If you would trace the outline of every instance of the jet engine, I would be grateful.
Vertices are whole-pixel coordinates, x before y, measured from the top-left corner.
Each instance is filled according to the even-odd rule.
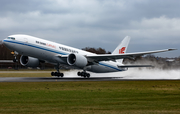
[[[86,57],[82,55],[74,53],[70,54],[69,54],[67,59],[67,63],[70,65],[74,65],[78,67],[82,68],[86,66],[88,62]]]
[[[29,67],[38,67],[40,62],[37,58],[30,57],[28,56],[24,56],[22,55],[20,59],[20,61],[21,65]]]

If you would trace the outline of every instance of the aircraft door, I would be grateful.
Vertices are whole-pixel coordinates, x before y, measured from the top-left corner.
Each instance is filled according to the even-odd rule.
[[[28,39],[26,38],[24,38],[24,42],[27,43],[28,43]]]

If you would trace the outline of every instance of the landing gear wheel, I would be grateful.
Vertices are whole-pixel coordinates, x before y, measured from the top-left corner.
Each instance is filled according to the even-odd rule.
[[[81,72],[78,72],[77,75],[80,76],[81,76]]]
[[[88,74],[87,72],[87,78],[91,77],[90,76],[89,72]]]
[[[60,73],[60,76],[63,77],[65,75],[62,73]]]
[[[51,72],[51,76],[55,76],[55,73],[53,72]]]

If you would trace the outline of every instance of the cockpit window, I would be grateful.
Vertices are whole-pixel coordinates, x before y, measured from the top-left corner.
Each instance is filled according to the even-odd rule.
[[[13,37],[9,37],[6,39],[10,39],[15,40],[15,38]]]

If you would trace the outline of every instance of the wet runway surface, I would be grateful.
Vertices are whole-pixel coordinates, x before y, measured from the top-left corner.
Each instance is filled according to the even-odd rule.
[[[76,81],[129,81],[138,80],[136,81],[141,80],[174,80],[172,79],[125,79],[122,77],[98,77],[86,78],[76,77],[72,77],[64,78],[66,77],[61,78],[51,77],[0,77],[0,82],[61,82]]]
[[[114,78],[110,77],[105,77],[89,78],[74,77],[70,78],[72,77],[64,78],[66,77],[61,78],[55,77],[1,77],[0,80],[0,82],[54,82],[61,81],[59,82],[68,81],[111,81],[120,79],[123,77],[116,78],[118,77]]]

